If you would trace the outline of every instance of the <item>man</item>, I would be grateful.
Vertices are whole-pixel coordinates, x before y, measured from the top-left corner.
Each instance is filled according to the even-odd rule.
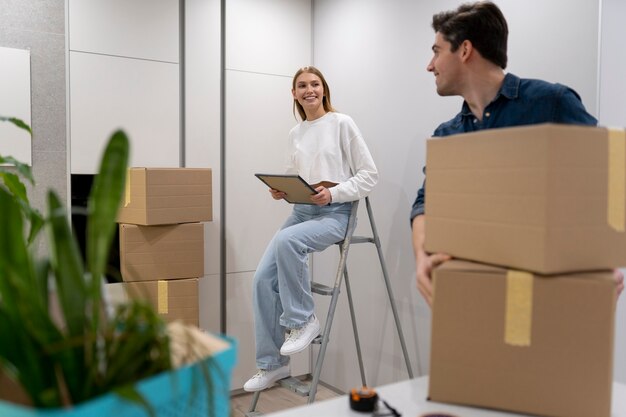
[[[461,95],[464,99],[461,111],[452,119],[438,126],[433,136],[443,136],[480,130],[551,122],[586,125],[597,125],[597,120],[586,111],[578,94],[568,87],[539,80],[522,79],[512,74],[506,74],[508,25],[500,9],[489,1],[465,4],[455,10],[440,13],[433,16],[432,26],[435,32],[435,41],[432,47],[433,56],[426,70],[435,74],[437,93],[442,96]],[[411,216],[414,252],[416,259],[418,289],[429,305],[432,304],[431,272],[434,267],[450,259],[450,255],[439,253],[429,254],[424,251],[424,217],[425,187],[422,186],[413,205]],[[624,289],[623,276],[617,269],[615,273],[618,295]]]

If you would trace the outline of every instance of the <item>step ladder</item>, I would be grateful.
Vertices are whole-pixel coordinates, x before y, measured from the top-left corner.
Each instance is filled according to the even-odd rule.
[[[345,288],[350,312],[362,385],[367,386],[360,345],[349,279],[348,270],[346,265],[349,249],[352,244],[373,243],[376,247],[387,291],[408,373],[409,378],[413,379],[413,373],[407,350],[400,320],[398,314],[379,238],[375,224],[369,197],[365,197],[366,208],[373,237],[353,236],[356,225],[356,220],[359,204],[359,200],[353,203],[346,233],[345,239],[337,243],[340,251],[340,258],[334,283],[332,287],[315,282],[310,283],[312,292],[321,295],[331,297],[330,304],[325,325],[322,334],[313,340],[311,344],[320,344],[320,349],[317,356],[315,368],[310,382],[304,382],[292,376],[278,381],[280,385],[302,396],[308,396],[308,404],[314,402],[331,330],[342,281],[345,280]],[[255,410],[261,393],[261,390],[254,394],[250,408],[246,416],[251,417],[263,415]]]

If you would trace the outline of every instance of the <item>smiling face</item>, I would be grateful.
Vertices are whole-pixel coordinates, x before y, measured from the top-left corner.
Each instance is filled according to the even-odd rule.
[[[293,97],[303,108],[307,116],[307,120],[314,120],[324,115],[326,112],[323,105],[324,91],[323,83],[319,76],[309,72],[303,72],[295,80],[295,86],[292,90]]]
[[[431,72],[435,75],[437,92],[440,96],[460,95],[461,68],[462,64],[461,54],[462,48],[458,48],[455,52],[451,52],[451,46],[450,42],[446,41],[442,34],[437,32],[435,36],[435,41],[432,47],[433,53],[433,57],[427,67],[427,71]]]

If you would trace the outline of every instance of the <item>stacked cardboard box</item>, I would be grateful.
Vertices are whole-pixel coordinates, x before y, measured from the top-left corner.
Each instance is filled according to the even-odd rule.
[[[623,130],[557,125],[533,126],[492,130],[429,140],[427,153],[426,248],[427,252],[443,252],[465,260],[445,263],[433,273],[434,295],[429,396],[432,400],[465,404],[550,416],[610,416],[615,300],[615,286],[611,269],[626,265],[626,136]]]
[[[125,296],[148,300],[167,321],[179,320],[194,325],[199,325],[198,279],[204,275],[204,222],[212,220],[211,169],[181,168],[130,168],[127,181],[126,196],[118,216],[120,241],[120,265]]]

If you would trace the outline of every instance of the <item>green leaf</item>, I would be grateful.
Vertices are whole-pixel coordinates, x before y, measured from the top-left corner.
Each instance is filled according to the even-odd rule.
[[[34,178],[32,174],[32,170],[30,166],[21,162],[10,156],[4,156],[0,155],[0,164],[8,164],[13,165],[19,174],[27,180],[33,185],[35,184]]]
[[[38,210],[30,205],[25,185],[15,173],[4,171],[0,171],[0,176],[7,190],[17,198],[23,210],[30,222],[30,229],[28,237],[29,246],[34,241],[40,230],[43,224],[43,217]],[[17,171],[33,185],[35,184],[30,167],[18,161],[11,157],[6,157],[0,156],[0,163],[12,163],[17,169]]]
[[[0,307],[0,368],[8,369],[29,396],[36,406],[60,406],[60,397],[54,394],[54,376],[49,367],[49,362],[42,353],[41,347],[31,339],[27,335],[23,330],[23,324],[20,319],[12,316],[7,310]],[[42,392],[49,393],[42,398]]]
[[[107,366],[105,380],[108,385],[122,385],[132,381],[138,377],[146,377],[167,369],[171,368],[169,352],[169,340],[164,323],[151,306],[144,302],[134,301],[121,307],[116,314],[116,318],[111,324],[112,328],[116,333],[115,338],[109,339],[107,345]]]
[[[134,302],[120,308],[110,320],[104,319],[101,290],[102,278],[116,226],[117,213],[124,191],[129,149],[128,137],[122,132],[116,132],[109,140],[88,202],[87,247],[87,268],[83,262],[63,204],[54,192],[48,192],[48,218],[44,217],[30,205],[22,178],[34,184],[31,168],[9,157],[0,157],[0,161],[12,163],[17,167],[16,171],[0,169],[0,366],[17,379],[30,396],[35,407],[58,407],[66,405],[68,400],[74,405],[114,389],[123,397],[140,405],[153,415],[151,407],[133,386],[137,381],[171,368],[169,341],[164,322],[149,304]],[[30,245],[45,224],[48,231],[50,256],[38,259],[34,256],[41,250]],[[56,294],[63,321],[60,325],[51,318],[49,301],[51,277],[55,279]],[[8,121],[30,132],[29,128],[19,120],[0,117],[0,121]],[[29,224],[29,234],[24,231]]]
[[[50,191],[48,195],[48,204],[50,231],[51,259],[52,268],[56,282],[56,291],[69,337],[79,339],[80,343],[72,348],[71,356],[64,356],[61,360],[61,367],[70,396],[75,400],[82,399],[83,385],[82,376],[85,372],[80,369],[85,366],[85,352],[83,343],[89,343],[82,340],[81,336],[91,327],[87,325],[87,309],[88,293],[81,253],[68,223],[68,217],[58,197],[54,192]]]
[[[0,177],[3,181],[6,188],[17,198],[21,201],[28,203],[27,191],[25,185],[21,182],[19,178],[16,174],[8,172],[0,172]]]
[[[23,221],[23,215],[19,205],[8,191],[0,187],[0,229],[0,299],[9,311],[17,311],[19,296],[14,284],[10,278],[16,274],[27,277],[32,273],[29,267],[29,254],[24,240]]]
[[[26,130],[32,137],[32,131],[30,127],[30,126],[20,119],[11,117],[0,116],[0,121],[6,121],[12,123],[16,126],[20,128]]]
[[[87,291],[85,280],[84,268],[80,251],[68,223],[68,217],[58,197],[54,192],[50,191],[48,195],[48,209],[50,214],[49,221],[50,228],[51,262],[56,282],[56,289],[65,319],[65,323],[69,334],[73,336],[83,334],[87,327],[85,322]]]
[[[42,228],[44,224],[44,220],[43,216],[39,212],[39,211],[29,206],[26,212],[30,220],[30,230],[28,238],[28,244],[32,246],[32,244]]]
[[[110,138],[101,162],[99,173],[95,178],[88,202],[87,245],[87,259],[88,269],[92,276],[98,278],[103,275],[116,225],[116,219],[124,191],[126,172],[128,164],[129,146],[128,138],[123,131],[117,131]]]

